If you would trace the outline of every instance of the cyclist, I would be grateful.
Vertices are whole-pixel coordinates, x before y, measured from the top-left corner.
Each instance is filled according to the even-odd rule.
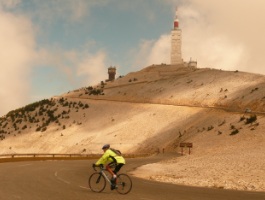
[[[116,185],[116,181],[117,173],[125,163],[125,159],[120,155],[117,154],[114,149],[111,149],[109,144],[105,144],[102,148],[102,149],[104,152],[104,153],[100,159],[94,164],[93,163],[93,167],[107,164],[106,167],[107,171],[112,175],[111,183],[112,182],[111,186],[111,190],[115,189]],[[111,167],[115,165],[115,169],[112,171]]]

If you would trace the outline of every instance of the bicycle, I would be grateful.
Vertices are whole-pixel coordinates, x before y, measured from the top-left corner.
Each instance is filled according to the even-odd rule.
[[[92,173],[89,178],[88,182],[90,189],[94,192],[100,193],[101,192],[105,189],[106,185],[106,181],[107,182],[112,186],[112,183],[105,171],[107,171],[105,167],[99,166],[99,172],[94,166],[93,169],[97,172]],[[115,188],[118,193],[122,194],[126,194],[130,192],[132,188],[132,182],[130,177],[126,174],[120,173],[122,174],[118,174],[116,180],[116,186]]]

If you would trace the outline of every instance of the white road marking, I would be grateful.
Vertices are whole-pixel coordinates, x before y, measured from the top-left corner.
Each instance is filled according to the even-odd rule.
[[[78,186],[83,189],[87,189],[92,190],[88,187],[82,186]]]
[[[58,176],[58,172],[56,171],[54,175],[55,175],[55,176],[58,180],[63,182],[67,184],[70,184],[70,182],[63,179],[59,177]]]

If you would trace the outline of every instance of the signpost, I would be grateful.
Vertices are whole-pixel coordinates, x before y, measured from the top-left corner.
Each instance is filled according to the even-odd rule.
[[[189,149],[189,155],[191,153],[190,149],[193,147],[193,143],[184,142],[186,143],[182,142],[184,143],[180,143],[181,151],[183,156],[183,148],[188,147]]]

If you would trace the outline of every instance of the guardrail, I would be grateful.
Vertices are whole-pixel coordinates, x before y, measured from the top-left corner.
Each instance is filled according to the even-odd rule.
[[[47,154],[41,153],[34,153],[30,154],[0,154],[0,159],[3,158],[11,158],[26,157],[24,158],[31,157],[54,157],[52,158],[57,157],[93,157],[101,155],[99,154],[59,154],[51,153]]]
[[[75,160],[90,159],[97,159],[101,157],[103,155],[101,154],[61,154],[51,153],[47,154],[41,153],[34,153],[30,154],[0,154],[0,162],[8,162],[17,161],[36,160],[71,160],[77,159]],[[147,157],[151,154],[125,154],[123,156],[126,158]]]

